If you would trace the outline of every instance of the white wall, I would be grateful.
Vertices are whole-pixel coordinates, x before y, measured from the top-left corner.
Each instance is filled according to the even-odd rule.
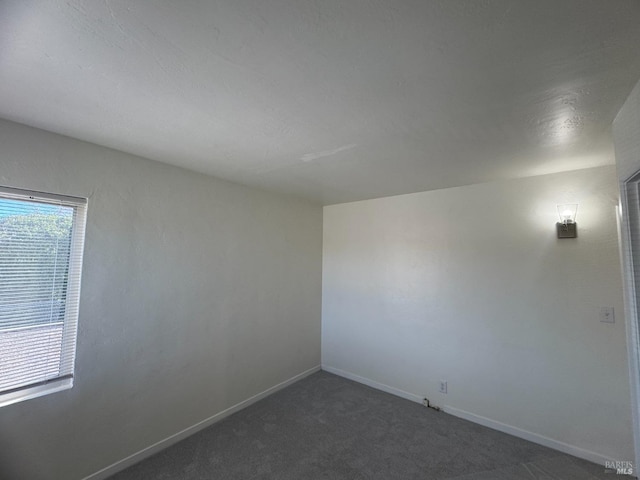
[[[281,197],[5,121],[0,121],[0,184],[57,193],[89,197],[87,233],[82,284],[75,388],[0,409],[0,478],[38,480],[77,480],[298,374],[320,364],[321,253],[322,208],[290,198]]]
[[[502,182],[483,184],[324,207],[322,365],[330,370],[417,399],[424,396],[455,413],[488,423],[597,461],[632,458],[632,437],[621,277],[615,211],[618,195],[614,166]],[[578,202],[578,239],[556,239],[556,203]],[[599,308],[605,306],[615,307],[616,324],[600,323]],[[438,380],[448,380],[449,394],[438,393]]]
[[[633,280],[633,257],[631,253],[631,231],[636,245],[640,244],[640,230],[630,228],[628,206],[623,194],[623,202],[624,207],[621,220],[621,247],[625,286],[625,304],[628,318],[627,331],[631,387],[631,396],[633,408],[633,423],[635,438],[635,461],[636,469],[640,464],[640,326],[638,322],[638,304],[636,298],[638,294]],[[613,124],[613,130],[618,178],[621,192],[626,192],[625,182],[640,171],[640,81],[635,87],[617,116]],[[640,252],[636,252],[635,264],[640,264]],[[634,202],[637,215],[638,198]]]
[[[618,178],[623,182],[640,170],[640,82],[638,82],[618,114],[613,124],[613,131]]]

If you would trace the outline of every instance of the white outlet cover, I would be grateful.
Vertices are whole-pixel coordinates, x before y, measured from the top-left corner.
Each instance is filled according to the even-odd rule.
[[[439,389],[440,393],[447,393],[447,382],[445,381],[440,381],[440,385]]]
[[[600,322],[607,323],[615,323],[615,319],[614,308],[612,307],[601,307],[600,312]]]

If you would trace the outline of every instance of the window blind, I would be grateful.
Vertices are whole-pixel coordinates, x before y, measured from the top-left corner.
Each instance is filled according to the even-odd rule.
[[[86,216],[86,199],[18,190],[0,186],[0,406],[72,386],[74,367],[82,261]]]

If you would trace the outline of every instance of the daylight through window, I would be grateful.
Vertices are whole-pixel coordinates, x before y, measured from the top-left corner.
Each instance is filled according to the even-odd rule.
[[[40,193],[0,187],[0,406],[68,388],[73,385],[73,380],[81,270],[86,216],[86,199]]]

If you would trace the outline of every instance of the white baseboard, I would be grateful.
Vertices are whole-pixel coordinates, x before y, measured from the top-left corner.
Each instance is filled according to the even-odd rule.
[[[604,466],[606,461],[611,461],[612,457],[603,455],[535,433],[509,425],[484,417],[449,406],[444,406],[443,411],[454,416],[506,433],[561,452]]]
[[[102,480],[143,460],[217,422],[286,387],[314,373],[320,371],[321,367],[316,366],[272,387],[195,424],[160,441],[106,467],[84,478],[83,480]]]
[[[365,377],[364,377],[326,365],[322,365],[322,370],[354,381],[391,394],[412,401],[419,403],[422,403],[423,397],[404,391],[400,389],[383,384]]]
[[[484,417],[449,406],[442,406],[442,411],[457,417],[533,442],[601,465],[605,465],[605,461],[612,461],[611,457],[587,450],[541,435],[512,426]],[[322,370],[326,371],[371,387],[418,403],[422,403],[424,397],[401,390],[358,375],[335,368],[330,366],[322,365]]]

